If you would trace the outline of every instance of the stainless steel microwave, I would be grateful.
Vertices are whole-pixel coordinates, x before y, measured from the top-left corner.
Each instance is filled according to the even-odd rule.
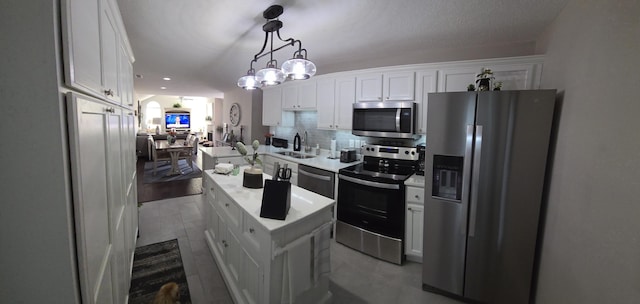
[[[416,103],[412,102],[397,102],[386,101],[382,102],[357,102],[353,104],[352,129],[352,134],[362,136],[393,138],[414,138],[419,137],[415,134],[416,116]]]

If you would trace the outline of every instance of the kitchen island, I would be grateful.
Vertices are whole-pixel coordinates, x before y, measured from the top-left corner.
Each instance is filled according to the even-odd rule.
[[[285,220],[275,220],[260,217],[263,189],[251,189],[242,187],[243,169],[248,167],[242,167],[238,176],[217,174],[210,170],[204,170],[203,186],[206,199],[205,210],[206,225],[205,238],[214,258],[236,303],[324,303],[332,301],[328,287],[328,276],[330,271],[329,242],[334,200],[292,185],[291,190],[291,206]],[[268,179],[270,175],[264,174],[263,178]]]

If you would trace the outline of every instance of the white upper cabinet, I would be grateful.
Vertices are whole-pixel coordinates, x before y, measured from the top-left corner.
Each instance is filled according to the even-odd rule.
[[[333,129],[350,130],[352,127],[352,118],[353,104],[355,101],[355,77],[342,77],[338,78],[326,78],[317,80],[317,127],[320,129]]]
[[[102,73],[100,53],[101,44],[100,39],[100,18],[98,18],[100,11],[98,1],[87,1],[66,0],[62,2],[61,15],[62,13],[62,29],[65,71],[65,82],[70,86],[95,95],[102,96]]]
[[[62,30],[65,72],[65,82],[69,87],[77,89],[97,97],[117,103],[132,105],[133,101],[123,101],[124,90],[128,86],[133,87],[128,81],[132,83],[133,77],[125,73],[132,74],[132,68],[128,71],[123,70],[122,60],[127,60],[131,64],[130,56],[122,54],[122,50],[129,50],[118,8],[115,0],[62,0]]]
[[[119,44],[118,29],[113,12],[108,0],[103,0],[101,3],[101,38],[102,44],[101,48],[102,52],[102,85],[104,96],[108,99],[116,102],[120,102],[120,96],[119,69],[120,63],[119,59],[120,49]]]
[[[475,65],[471,66],[456,68],[446,68],[441,70],[439,74],[438,88],[438,92],[443,92],[466,91],[469,84],[473,84],[477,88],[476,78],[483,68],[491,69],[494,77],[493,83],[502,82],[502,90],[518,90],[539,89],[540,77],[541,63],[509,63],[491,62],[489,61],[484,63],[480,62]]]
[[[283,86],[282,99],[282,106],[284,110],[306,110],[311,111],[316,110],[316,80],[305,80],[291,83]]]
[[[336,100],[334,115],[335,129],[347,130],[351,130],[352,128],[353,103],[355,103],[355,89],[356,85],[354,77],[343,77],[337,79],[335,84]]]
[[[293,126],[294,120],[294,116],[292,112],[283,111],[282,104],[282,97],[283,91],[282,87],[273,87],[271,88],[263,89],[263,107],[262,124],[265,126]]]
[[[334,129],[335,105],[335,78],[325,78],[317,80],[317,127],[320,129]]]
[[[357,76],[356,87],[356,101],[411,101],[415,100],[415,72],[411,71],[394,71],[396,72],[374,73],[365,74]]]
[[[417,104],[417,124],[416,122],[417,129],[417,133],[422,134],[426,134],[427,113],[428,101],[428,94],[431,93],[436,92],[437,88],[437,70],[424,70],[416,72],[416,80],[417,84],[416,89],[417,94],[416,98]]]
[[[121,103],[128,106],[133,107],[134,105],[134,99],[133,95],[134,91],[133,86],[133,70],[131,61],[128,56],[126,51],[124,45],[120,44],[120,71],[119,75],[120,87]]]
[[[476,76],[480,71],[481,68],[477,67],[466,67],[460,68],[444,69],[440,71],[438,85],[438,92],[448,92],[467,91],[467,87],[473,83],[475,87]]]

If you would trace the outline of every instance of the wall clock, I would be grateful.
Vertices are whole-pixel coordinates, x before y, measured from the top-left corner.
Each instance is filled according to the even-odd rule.
[[[240,120],[240,105],[237,103],[233,103],[230,109],[230,122],[233,126],[237,126],[239,124]]]

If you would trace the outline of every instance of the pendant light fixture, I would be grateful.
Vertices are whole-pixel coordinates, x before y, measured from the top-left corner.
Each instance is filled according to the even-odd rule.
[[[301,47],[301,41],[291,38],[284,40],[280,37],[279,29],[283,26],[282,22],[276,19],[283,13],[283,7],[279,5],[272,5],[263,12],[263,17],[268,21],[262,26],[265,33],[265,38],[262,49],[253,57],[250,63],[250,68],[245,76],[238,79],[238,86],[244,89],[250,90],[266,86],[271,86],[280,84],[286,80],[298,80],[307,79],[316,74],[316,68],[315,64],[307,59],[307,51]],[[282,68],[278,68],[277,62],[273,57],[273,53],[282,49],[288,46],[294,46],[297,42],[298,48],[293,54],[292,58],[283,63]],[[268,55],[270,60],[266,63],[266,68],[260,70],[256,73],[252,65],[261,58]],[[284,44],[274,49],[274,35]],[[266,51],[267,43],[270,45],[269,51]]]

